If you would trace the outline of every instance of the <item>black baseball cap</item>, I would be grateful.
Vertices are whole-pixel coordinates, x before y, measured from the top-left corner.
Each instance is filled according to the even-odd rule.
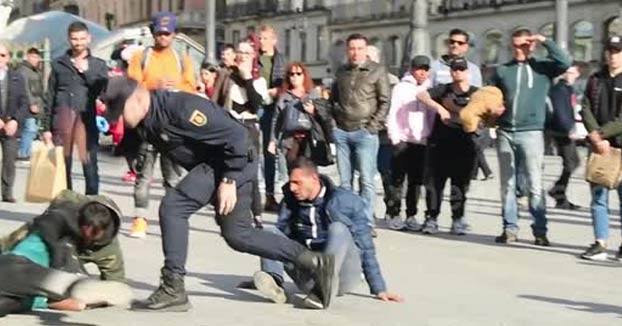
[[[105,118],[110,122],[116,122],[123,112],[124,107],[127,100],[132,94],[139,84],[135,81],[126,77],[113,77],[108,80],[105,90],[100,96],[100,100],[106,104]]]
[[[615,35],[617,36],[611,36],[606,40],[605,45],[605,49],[608,50],[614,50],[621,51],[622,49],[622,37]]]
[[[414,68],[424,68],[429,69],[430,65],[430,60],[427,56],[423,55],[416,55],[411,61],[411,67]]]
[[[465,58],[459,57],[457,58],[455,58],[450,61],[449,64],[451,70],[467,70],[468,68],[468,63]]]

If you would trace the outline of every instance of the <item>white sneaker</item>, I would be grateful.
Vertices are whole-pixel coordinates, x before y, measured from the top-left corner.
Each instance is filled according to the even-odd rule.
[[[407,230],[417,232],[421,230],[422,228],[422,224],[417,221],[415,216],[408,216],[405,222],[405,227]]]
[[[406,227],[400,216],[388,216],[387,219],[387,224],[389,229],[396,230],[402,230]]]

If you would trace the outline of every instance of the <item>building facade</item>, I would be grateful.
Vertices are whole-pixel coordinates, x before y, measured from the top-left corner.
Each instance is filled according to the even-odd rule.
[[[223,22],[225,26],[225,41],[234,43],[263,24],[273,25],[278,31],[279,37],[278,48],[292,60],[301,60],[308,63],[314,78],[321,78],[333,71],[345,58],[345,40],[349,34],[356,32],[366,35],[372,43],[382,50],[382,60],[394,73],[399,70],[406,58],[410,44],[411,8],[413,0],[310,0],[306,1],[230,0],[227,5]],[[428,2],[429,14],[429,32],[432,56],[436,57],[445,53],[448,33],[452,28],[461,28],[469,32],[472,37],[469,59],[483,65],[495,65],[511,59],[510,36],[515,29],[525,27],[549,37],[555,37],[555,0],[432,0]],[[616,17],[620,11],[620,0],[570,0],[568,15],[569,27],[568,50],[577,61],[590,61],[600,59],[603,39],[612,34],[622,34],[622,22]]]

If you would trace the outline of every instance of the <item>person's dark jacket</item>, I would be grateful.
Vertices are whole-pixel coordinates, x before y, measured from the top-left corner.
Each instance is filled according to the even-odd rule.
[[[253,160],[248,141],[248,132],[245,126],[224,109],[218,106],[212,101],[196,95],[182,92],[157,91],[151,91],[150,109],[146,117],[138,126],[138,130],[142,138],[153,145],[158,151],[166,153],[177,163],[189,171],[201,164],[206,164],[212,167],[220,176],[235,180],[238,187],[249,181],[256,172],[256,165],[250,164]],[[203,189],[196,189],[197,193]]]
[[[355,131],[363,128],[374,134],[383,128],[390,103],[390,88],[386,68],[382,65],[369,60],[358,66],[347,64],[340,67],[336,74],[336,79],[331,94],[331,101],[333,106],[332,113],[338,128],[348,131]]]
[[[581,113],[584,124],[588,132],[597,131],[601,133],[601,137],[609,141],[611,145],[618,148],[622,148],[622,74],[611,77],[609,73],[609,69],[605,66],[603,69],[591,75],[588,79],[582,103],[582,108]]]
[[[363,271],[372,294],[377,294],[386,291],[386,285],[378,262],[369,224],[367,219],[369,208],[368,204],[359,196],[350,191],[338,187],[326,176],[320,175],[321,181],[326,193],[310,203],[302,203],[298,201],[289,189],[289,183],[285,184],[282,189],[284,195],[278,215],[277,228],[288,237],[305,245],[310,236],[304,228],[298,228],[302,219],[311,219],[311,211],[315,211],[316,224],[326,228],[330,223],[340,222],[346,225],[350,231],[353,239],[360,252]],[[325,228],[317,233],[326,236]]]
[[[26,93],[29,101],[29,105],[37,105],[39,108],[39,113],[33,114],[28,108],[26,117],[44,117],[46,108],[45,101],[45,95],[43,81],[43,77],[40,70],[36,67],[32,66],[29,62],[25,61],[19,65],[18,70],[22,75],[24,79],[26,87]]]
[[[8,78],[8,90],[7,107],[2,110],[0,118],[5,122],[15,119],[20,127],[28,113],[29,105],[24,78],[18,71],[9,69],[5,78]]]
[[[568,136],[573,129],[575,124],[574,109],[572,102],[572,99],[574,95],[574,89],[566,80],[561,79],[553,86],[549,92],[549,97],[552,109],[550,115],[547,119],[547,128],[560,136]]]
[[[53,60],[51,73],[49,78],[48,87],[48,104],[50,105],[52,118],[56,108],[67,107],[81,113],[88,113],[95,117],[95,101],[105,87],[108,77],[108,69],[104,60],[93,56],[89,54],[88,59],[88,68],[85,72],[81,73],[74,67],[71,61],[71,50],[68,50],[65,54]],[[51,126],[51,120],[49,116],[44,123],[44,128],[49,130]]]

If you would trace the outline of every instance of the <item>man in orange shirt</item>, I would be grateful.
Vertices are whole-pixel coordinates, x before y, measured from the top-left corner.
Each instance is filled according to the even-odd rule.
[[[151,28],[154,39],[154,45],[134,54],[130,60],[128,70],[128,77],[132,78],[150,90],[163,89],[173,91],[181,91],[191,93],[196,93],[196,86],[193,66],[189,57],[185,54],[181,54],[175,51],[172,46],[175,37],[176,21],[175,14],[168,12],[160,12],[153,16]],[[134,192],[136,215],[133,222],[130,234],[131,237],[142,238],[146,236],[147,224],[146,216],[148,206],[150,182],[153,175],[154,164],[158,154],[152,145],[145,142],[140,147],[138,157],[135,162],[137,174]],[[165,189],[175,186],[180,176],[180,169],[165,155],[161,153],[160,158],[161,171],[163,176]]]

